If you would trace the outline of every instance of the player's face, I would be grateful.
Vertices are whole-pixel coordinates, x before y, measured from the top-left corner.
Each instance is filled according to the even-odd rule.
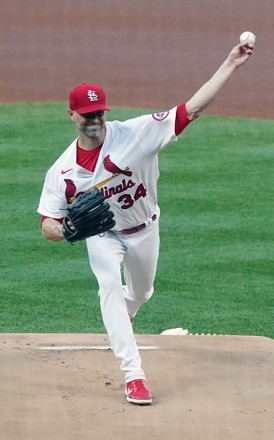
[[[80,133],[86,136],[90,139],[97,139],[102,137],[105,133],[105,128],[106,118],[105,113],[102,109],[102,111],[87,113],[82,115],[76,114],[76,121],[77,127]]]

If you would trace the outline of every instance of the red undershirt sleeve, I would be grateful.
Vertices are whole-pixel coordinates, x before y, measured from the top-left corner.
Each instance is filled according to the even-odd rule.
[[[177,107],[176,115],[175,128],[175,135],[177,136],[188,126],[191,121],[188,117],[187,118],[185,106],[186,106],[185,102]]]
[[[56,219],[58,218],[53,218],[51,219],[58,221],[61,225],[63,221],[63,218],[59,219],[61,218]],[[48,218],[52,218],[51,217],[43,216],[41,218],[41,224],[42,226],[43,221]]]

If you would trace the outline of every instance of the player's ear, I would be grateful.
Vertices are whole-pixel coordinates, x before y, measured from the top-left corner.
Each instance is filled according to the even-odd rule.
[[[75,122],[76,120],[75,116],[75,112],[73,110],[69,109],[68,110],[68,114],[72,121]]]

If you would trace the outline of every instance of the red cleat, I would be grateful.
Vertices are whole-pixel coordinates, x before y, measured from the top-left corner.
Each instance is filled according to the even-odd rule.
[[[126,384],[126,392],[127,400],[128,402],[137,404],[146,405],[151,404],[152,400],[152,396],[150,392],[147,388],[144,380],[142,379],[136,379],[131,381]]]

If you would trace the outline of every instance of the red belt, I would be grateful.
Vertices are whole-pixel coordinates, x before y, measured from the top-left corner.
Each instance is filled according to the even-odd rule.
[[[120,232],[126,235],[130,235],[136,233],[145,228],[146,228],[147,224],[148,223],[142,223],[140,225],[130,229],[125,229],[121,231]],[[157,219],[157,215],[155,213],[151,218],[151,219],[153,222]]]

